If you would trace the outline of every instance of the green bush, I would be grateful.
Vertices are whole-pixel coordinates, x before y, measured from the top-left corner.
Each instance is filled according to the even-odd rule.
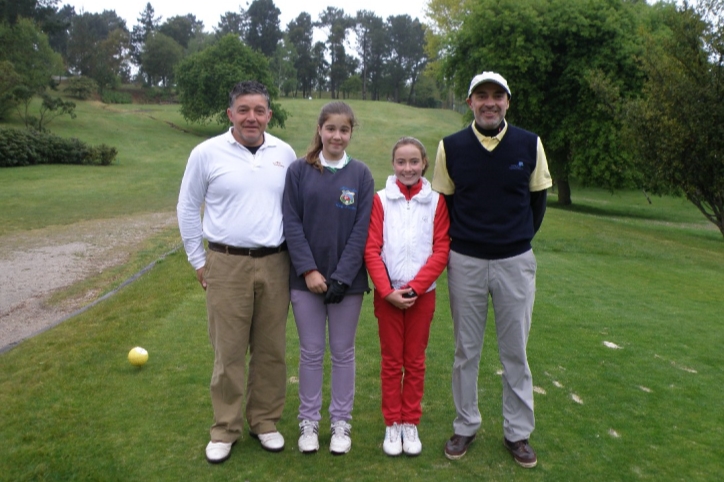
[[[148,101],[154,103],[176,103],[178,102],[176,94],[172,89],[154,87],[150,87],[145,93]]]
[[[89,146],[75,138],[64,138],[44,132],[6,128],[0,128],[0,167],[11,167],[46,164],[110,165],[118,154],[117,148],[103,144],[96,146]]]
[[[88,99],[90,96],[98,91],[98,85],[96,81],[87,77],[79,76],[81,77],[73,77],[69,79],[67,85],[64,90],[70,96],[83,100]]]
[[[101,93],[101,102],[108,104],[132,104],[132,96],[128,93],[110,90],[106,90]]]

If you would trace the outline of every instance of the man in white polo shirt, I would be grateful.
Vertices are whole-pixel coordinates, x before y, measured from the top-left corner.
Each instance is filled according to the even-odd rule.
[[[285,398],[286,378],[285,349],[286,324],[289,302],[289,258],[283,234],[281,203],[287,167],[297,158],[289,144],[265,132],[272,115],[269,94],[265,86],[255,80],[236,84],[231,92],[227,114],[232,125],[227,132],[199,144],[191,152],[181,185],[177,210],[180,232],[188,258],[206,295],[209,334],[215,357],[210,388],[214,417],[205,456],[210,463],[221,463],[229,458],[232,446],[242,434],[244,400],[246,404],[245,415],[251,436],[259,439],[264,449],[277,453],[284,448],[284,438],[275,427],[281,417]],[[247,349],[250,355],[248,377],[245,369]],[[208,240],[208,252],[204,248],[203,239]],[[203,220],[199,211],[204,206]]]

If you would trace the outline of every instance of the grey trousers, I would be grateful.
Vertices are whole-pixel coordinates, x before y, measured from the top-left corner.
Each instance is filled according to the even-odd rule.
[[[453,423],[454,432],[459,435],[470,436],[476,433],[482,423],[478,405],[478,375],[488,310],[488,300],[492,298],[500,360],[503,368],[502,380],[503,388],[502,394],[503,428],[505,437],[511,441],[527,439],[534,428],[533,388],[532,377],[527,360],[526,349],[531,322],[535,293],[536,258],[531,250],[511,258],[496,260],[487,260],[470,257],[451,251],[448,266],[448,283],[456,346],[452,377],[452,390],[457,415]]]
[[[328,332],[331,365],[331,399],[329,407],[330,422],[351,421],[355,390],[355,340],[363,298],[363,294],[347,294],[339,304],[324,305],[324,296],[303,290],[291,289],[291,301],[300,343],[299,380],[299,395],[300,403],[298,419],[320,421],[322,404],[323,364]]]

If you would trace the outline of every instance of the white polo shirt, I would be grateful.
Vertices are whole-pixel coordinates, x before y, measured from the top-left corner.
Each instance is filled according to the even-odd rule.
[[[189,261],[195,270],[205,266],[206,255],[202,239],[231,246],[252,248],[279,246],[284,241],[281,205],[287,167],[297,158],[290,145],[265,131],[264,142],[255,155],[234,139],[230,128],[227,132],[203,142],[194,148],[190,155],[181,185],[177,211],[180,232]],[[203,219],[200,212],[202,204],[204,208]]]

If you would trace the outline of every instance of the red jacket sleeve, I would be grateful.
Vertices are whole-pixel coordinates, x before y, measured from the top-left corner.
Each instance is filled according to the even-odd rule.
[[[365,248],[365,263],[371,279],[376,289],[383,298],[387,296],[394,291],[391,285],[387,271],[381,256],[383,241],[384,210],[378,193],[374,195],[372,208],[368,236]]]
[[[409,285],[416,293],[421,294],[425,293],[436,279],[439,277],[447,265],[450,247],[450,240],[448,232],[450,223],[448,211],[444,197],[440,195],[437,205],[434,222],[433,233],[433,242],[432,253],[425,264],[409,284]]]

